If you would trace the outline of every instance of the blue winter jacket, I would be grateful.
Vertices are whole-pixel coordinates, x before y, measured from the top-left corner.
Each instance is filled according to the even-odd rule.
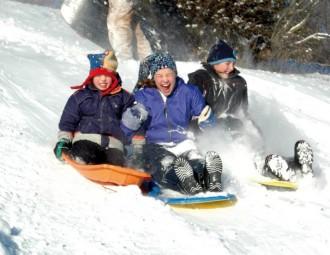
[[[187,130],[190,122],[193,116],[199,116],[202,110],[205,106],[205,101],[201,93],[197,87],[185,84],[185,83],[181,78],[177,77],[175,87],[171,95],[167,97],[166,103],[163,99],[158,89],[154,88],[144,88],[135,92],[135,100],[138,102],[143,104],[147,110],[149,114],[148,118],[143,127],[145,132],[146,143],[168,143],[172,142],[177,143],[187,139]]]
[[[124,142],[126,141],[124,134],[120,127],[120,122],[124,111],[133,104],[134,98],[132,95],[123,89],[119,92],[115,94],[110,94],[102,97],[100,93],[96,88],[89,86],[72,94],[66,104],[61,117],[59,125],[59,129],[63,131],[87,133],[91,133],[112,136]]]

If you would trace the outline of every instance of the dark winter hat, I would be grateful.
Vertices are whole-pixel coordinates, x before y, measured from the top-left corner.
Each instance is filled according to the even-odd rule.
[[[154,77],[155,73],[159,70],[161,69],[168,68],[172,69],[176,74],[177,72],[176,65],[174,60],[173,60],[172,56],[167,53],[155,53],[151,55],[149,55],[146,59],[147,63],[144,64],[144,68],[146,68],[148,66],[151,76]],[[143,72],[142,69],[141,72]],[[143,71],[146,72],[146,71],[147,70]]]
[[[219,40],[219,42],[211,47],[207,60],[207,63],[211,65],[215,65],[220,63],[229,62],[236,62],[236,53],[228,44],[221,40]]]

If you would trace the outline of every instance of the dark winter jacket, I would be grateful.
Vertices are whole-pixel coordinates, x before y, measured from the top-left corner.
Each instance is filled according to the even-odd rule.
[[[123,89],[121,89],[118,93],[101,96],[100,92],[92,86],[89,86],[84,89],[78,91],[71,95],[66,104],[61,117],[59,125],[59,129],[62,131],[74,132],[91,133],[112,136],[124,142],[126,140],[123,132],[120,127],[120,122],[124,111],[134,103],[134,97]]]
[[[202,110],[205,106],[205,101],[201,93],[196,87],[185,84],[183,80],[178,77],[176,80],[176,85],[171,95],[167,97],[166,103],[163,99],[157,88],[144,88],[135,92],[135,97],[136,101],[143,104],[147,110],[149,114],[148,120],[144,124],[146,143],[168,143],[172,142],[177,143],[187,139],[187,130],[190,122],[193,116],[199,116]]]
[[[246,81],[239,74],[239,72],[236,68],[229,77],[228,79],[223,79],[219,77],[211,66],[207,64],[203,64],[204,69],[200,69],[188,75],[189,79],[188,83],[196,85],[200,90],[205,98],[206,102],[212,109],[217,117],[218,118],[222,117],[225,115],[229,115],[236,118],[239,118],[247,114],[248,103],[247,86]]]

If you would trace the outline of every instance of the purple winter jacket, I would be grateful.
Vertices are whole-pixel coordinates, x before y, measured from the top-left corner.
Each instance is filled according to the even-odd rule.
[[[136,101],[144,105],[150,115],[144,125],[146,143],[167,143],[171,142],[178,143],[186,139],[187,139],[187,130],[190,122],[193,116],[199,116],[205,105],[205,101],[201,93],[197,87],[185,84],[185,83],[181,78],[177,77],[175,87],[171,95],[167,97],[166,103],[164,102],[158,89],[154,88],[144,88],[135,92],[134,96]]]

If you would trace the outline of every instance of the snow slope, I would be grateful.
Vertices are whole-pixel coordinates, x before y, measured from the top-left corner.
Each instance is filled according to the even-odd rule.
[[[101,52],[97,46],[77,35],[62,19],[59,10],[2,0],[0,4],[0,156],[0,254],[159,254],[288,254],[328,254],[330,230],[329,167],[330,137],[328,133],[330,125],[330,76],[314,74],[308,75],[288,75],[252,70],[241,70],[249,85],[250,113],[265,135],[265,153],[278,153],[288,156],[292,155],[294,141],[301,138],[309,141],[315,149],[315,178],[305,178],[296,192],[271,191],[249,181],[255,173],[252,159],[256,145],[233,144],[221,135],[207,135],[201,145],[203,150],[212,149],[218,150],[224,161],[224,178],[226,190],[238,195],[238,201],[235,206],[216,210],[174,210],[158,201],[141,196],[137,187],[122,187],[113,191],[89,182],[68,166],[56,161],[52,151],[56,138],[57,126],[61,112],[68,97],[72,92],[68,86],[81,83],[89,71],[86,53]],[[129,61],[120,63],[119,71],[127,89],[132,89],[136,79],[138,62]],[[199,67],[198,63],[178,63],[179,75],[186,79],[189,72]]]

